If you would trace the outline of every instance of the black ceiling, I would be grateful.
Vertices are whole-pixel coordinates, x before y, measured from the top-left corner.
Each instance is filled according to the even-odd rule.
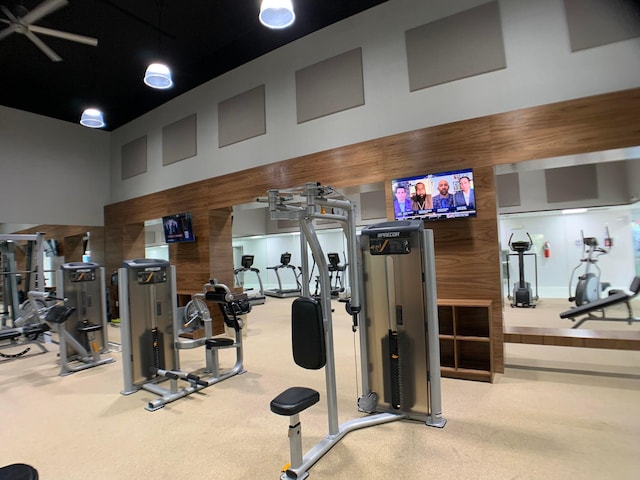
[[[15,32],[0,41],[0,104],[6,106],[70,122],[77,123],[84,108],[95,106],[105,111],[106,130],[113,130],[177,96],[255,58],[317,30],[386,1],[382,0],[293,0],[296,16],[294,25],[284,30],[271,30],[261,25],[258,19],[260,0],[69,0],[68,4],[35,21],[34,25],[97,38],[98,46],[94,47],[42,34],[36,35],[63,59],[59,62],[52,61],[24,35]],[[175,86],[169,90],[153,90],[143,84],[142,79],[147,65],[159,59],[171,66]],[[0,0],[14,16],[21,17],[46,0]],[[0,31],[9,25],[0,22]],[[0,19],[6,19],[6,14],[0,11]]]

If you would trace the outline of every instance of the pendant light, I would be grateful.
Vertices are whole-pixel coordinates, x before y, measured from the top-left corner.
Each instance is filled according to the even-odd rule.
[[[173,86],[171,71],[166,65],[159,63],[152,63],[147,67],[144,78],[144,83],[151,88],[160,89],[167,89]]]
[[[147,68],[144,77],[144,83],[151,88],[164,90],[172,87],[173,85],[171,69],[167,65],[157,62],[153,62]],[[157,0],[158,12],[158,31],[159,35],[158,46],[158,50],[161,50],[162,31],[160,30],[162,25],[162,0]]]
[[[290,26],[295,21],[295,14],[293,8],[292,0],[262,0],[259,16],[259,19],[262,24],[269,28],[276,29],[281,29]]]
[[[99,110],[95,108],[88,108],[84,110],[81,116],[80,124],[87,127],[92,128],[101,128],[106,125],[104,120],[103,113]]]

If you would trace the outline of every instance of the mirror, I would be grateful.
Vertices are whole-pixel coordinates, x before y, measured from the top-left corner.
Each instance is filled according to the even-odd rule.
[[[632,281],[640,271],[640,148],[635,147],[495,166],[498,201],[505,331],[512,327],[591,330],[595,332],[615,331],[624,336],[626,331],[634,335],[640,330],[640,320],[636,320],[633,312],[640,312],[640,301],[638,297],[618,302],[601,310],[594,310],[588,315],[576,315],[571,309],[606,297],[617,292],[629,294]],[[571,348],[564,364],[576,366],[579,358],[588,363],[589,349]]]

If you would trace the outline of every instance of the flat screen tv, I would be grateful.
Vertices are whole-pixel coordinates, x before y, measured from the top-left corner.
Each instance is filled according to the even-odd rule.
[[[190,213],[182,213],[163,217],[163,228],[166,243],[189,242],[195,242],[195,236],[193,231],[191,215]]]
[[[396,220],[416,219],[431,220],[441,220],[477,216],[473,172],[471,168],[451,171],[421,175],[393,180],[391,185],[393,198],[394,216]]]

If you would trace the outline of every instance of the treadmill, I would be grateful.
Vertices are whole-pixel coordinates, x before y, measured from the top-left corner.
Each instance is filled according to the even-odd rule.
[[[282,298],[301,296],[301,285],[299,280],[299,276],[296,272],[296,266],[290,265],[291,257],[291,253],[286,252],[281,255],[280,265],[266,268],[269,270],[273,270],[276,276],[278,284],[278,289],[268,289],[264,291],[264,294],[268,296]],[[283,288],[282,278],[279,271],[284,269],[284,271],[290,270],[294,278],[296,287],[294,288]]]
[[[251,306],[264,304],[266,300],[264,292],[263,285],[260,275],[260,270],[252,266],[254,261],[254,255],[242,255],[241,260],[242,267],[234,269],[234,274],[237,286],[243,286],[243,291],[247,296]],[[244,279],[240,280],[239,273],[252,272],[257,276],[259,287],[258,291],[253,289],[254,288],[244,289]]]

